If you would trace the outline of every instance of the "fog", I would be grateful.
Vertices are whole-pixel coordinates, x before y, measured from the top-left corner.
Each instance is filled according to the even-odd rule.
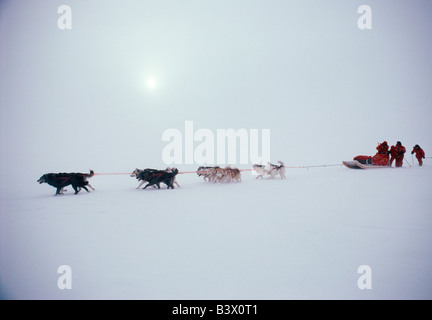
[[[161,140],[166,129],[185,133],[186,122],[192,121],[194,130],[205,129],[214,134],[222,129],[270,130],[271,161],[283,160],[287,166],[338,164],[359,154],[373,155],[378,142],[387,141],[391,145],[400,140],[407,149],[407,160],[411,162],[410,150],[418,143],[430,158],[432,150],[432,62],[432,2],[424,0],[371,0],[366,3],[371,9],[371,29],[360,29],[358,23],[363,14],[357,12],[363,1],[326,0],[267,1],[225,0],[128,1],[74,0],[17,1],[1,0],[0,5],[0,171],[3,276],[11,289],[18,283],[30,264],[47,266],[53,242],[61,253],[63,240],[68,246],[90,214],[97,212],[105,215],[90,218],[108,223],[121,219],[117,214],[123,210],[143,223],[159,221],[159,212],[154,212],[154,219],[140,213],[142,194],[129,193],[130,181],[104,177],[96,182],[97,190],[86,198],[63,197],[64,202],[51,202],[51,188],[36,186],[36,181],[43,173],[71,171],[106,173],[127,173],[136,168],[164,168],[171,164],[163,162],[162,155],[168,142]],[[280,233],[285,234],[284,225],[290,226],[299,239],[308,239],[300,228],[311,224],[301,219],[312,213],[318,230],[317,245],[327,233],[318,222],[322,212],[339,221],[339,213],[353,226],[356,215],[345,215],[351,210],[385,221],[386,226],[393,221],[394,212],[386,212],[384,218],[374,214],[375,203],[384,211],[395,195],[401,205],[397,215],[404,218],[411,207],[420,208],[422,216],[415,219],[420,227],[430,209],[427,178],[421,168],[413,168],[414,175],[404,170],[404,180],[398,188],[395,173],[359,177],[366,201],[354,196],[345,198],[345,209],[335,205],[341,198],[334,193],[343,184],[347,194],[358,173],[335,171],[313,177],[302,172],[285,181],[272,211],[249,193],[261,194],[263,188],[252,177],[244,183],[246,189],[236,186],[231,188],[245,199],[253,198],[248,210],[270,210],[275,217],[283,216]],[[181,214],[201,217],[201,207],[214,186],[192,186],[196,177],[188,176],[190,185],[174,193]],[[228,210],[221,205],[221,211],[238,226],[248,214],[232,199],[235,209]],[[389,174],[395,182],[383,202],[370,185],[374,181],[384,189]],[[65,13],[57,11],[62,4],[71,8],[71,29],[60,29]],[[283,204],[288,193],[299,218],[294,225]],[[337,239],[326,247],[330,252],[348,239],[333,226]],[[427,271],[428,260],[421,254],[406,266],[420,265]],[[371,222],[371,242],[382,243],[377,225]],[[309,201],[310,182],[318,180],[314,188],[318,201]],[[83,253],[99,264],[97,248]],[[91,224],[81,242],[95,238]],[[176,163],[180,170],[196,168],[198,164]],[[418,243],[426,243],[430,233],[425,227]],[[45,292],[35,284],[36,295],[31,297],[46,297]],[[355,266],[363,262],[348,248]],[[218,189],[221,196],[233,196],[224,186]],[[416,176],[423,180],[421,191],[416,190]],[[179,290],[175,297],[197,297]],[[105,252],[110,259],[118,260],[108,246]],[[223,297],[223,289],[205,297]],[[24,282],[15,290],[21,294],[26,291]],[[272,292],[274,298],[296,297]],[[166,194],[153,192],[159,199],[164,203]],[[335,183],[327,185],[333,175],[338,176]],[[175,234],[184,232],[172,223]],[[64,227],[71,238],[61,236]],[[190,202],[197,208],[188,213]],[[430,249],[423,247],[421,253],[429,254]],[[201,190],[202,203],[195,198]],[[128,233],[135,235],[132,222]],[[136,234],[146,236],[138,226]],[[232,234],[236,238],[238,230],[233,227]],[[251,297],[262,297],[251,290]],[[404,188],[411,190],[404,198]],[[402,223],[393,230],[404,229]],[[268,197],[275,197],[269,188]],[[142,297],[153,297],[147,292]]]
[[[358,154],[374,154],[377,143],[386,140],[392,145],[399,139],[410,150],[414,144],[421,144],[427,155],[432,149],[431,134],[432,66],[430,62],[432,21],[430,17],[432,6],[429,1],[370,1],[372,29],[360,30],[357,24],[360,1],[101,1],[49,1],[39,2],[3,1],[0,8],[1,34],[1,132],[2,172],[31,168],[36,172],[89,169],[117,171],[150,165],[165,167],[160,154],[167,143],[161,140],[163,131],[170,128],[184,130],[185,121],[194,121],[195,129],[271,129],[271,159],[281,159],[292,165],[339,163]],[[63,3],[71,7],[72,29],[61,30],[57,24],[62,15],[56,11]]]

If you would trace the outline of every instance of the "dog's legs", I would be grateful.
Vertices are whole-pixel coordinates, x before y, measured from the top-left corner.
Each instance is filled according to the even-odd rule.
[[[173,178],[170,182],[171,186],[171,190],[172,189],[176,188],[174,186],[175,183],[178,187],[179,186],[177,182],[176,183],[176,179],[174,176]]]
[[[91,192],[84,186],[83,187],[87,192]]]
[[[147,181],[143,180],[142,180],[139,185],[136,189],[138,189]]]
[[[55,196],[61,194],[63,193],[61,192],[63,188],[64,187],[58,187],[56,191]]]
[[[89,187],[94,191],[95,191],[95,188],[94,188],[89,184],[86,185]]]
[[[81,190],[76,187],[78,186],[73,185],[72,186],[75,191],[75,195],[78,194],[78,192]]]
[[[145,189],[150,186],[153,186],[153,188],[156,188],[155,183],[149,183],[142,189]],[[159,189],[160,189],[160,188],[159,184],[156,184]]]
[[[269,173],[270,177],[270,179],[274,179],[277,173],[273,168]]]

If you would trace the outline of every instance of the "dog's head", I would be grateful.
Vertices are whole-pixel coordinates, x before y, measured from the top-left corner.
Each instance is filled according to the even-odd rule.
[[[130,177],[135,177],[143,171],[137,168],[131,173]]]
[[[43,183],[46,183],[47,182],[46,179],[46,174],[42,176],[36,181],[41,184]]]

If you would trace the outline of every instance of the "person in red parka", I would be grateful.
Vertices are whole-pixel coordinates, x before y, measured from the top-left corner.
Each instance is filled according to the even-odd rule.
[[[390,148],[390,152],[389,150],[390,156],[390,161],[389,165],[392,166],[393,162],[396,158],[397,152],[395,144],[394,146],[393,144]]]
[[[425,159],[425,154],[424,152],[418,144],[416,144],[413,148],[411,154],[415,154],[413,153],[417,154],[415,155],[419,163],[419,166],[422,166],[423,162],[422,159]]]
[[[389,159],[389,155],[388,157],[389,151],[389,147],[386,140],[384,142],[378,145],[377,148],[376,148],[378,152],[377,153],[374,157],[373,155],[373,165],[386,166],[388,165]]]
[[[396,156],[395,161],[396,159],[396,167],[402,167],[403,164],[404,154],[406,151],[405,147],[402,145],[400,141],[397,141],[396,148]]]

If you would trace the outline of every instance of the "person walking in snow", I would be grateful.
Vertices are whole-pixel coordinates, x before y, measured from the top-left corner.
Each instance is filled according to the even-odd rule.
[[[422,159],[425,159],[425,154],[424,152],[418,144],[416,144],[413,148],[413,149],[411,153],[412,154],[416,153],[415,154],[415,155],[419,163],[419,166],[422,166],[423,162]]]
[[[405,147],[402,145],[400,141],[397,141],[396,146],[396,159],[395,157],[396,163],[396,167],[402,167],[403,164],[404,154],[406,151]]]
[[[394,161],[395,161],[397,154],[397,150],[395,145],[392,145],[390,148],[390,152],[389,150],[390,156],[390,161],[389,165],[392,166],[393,162]]]

